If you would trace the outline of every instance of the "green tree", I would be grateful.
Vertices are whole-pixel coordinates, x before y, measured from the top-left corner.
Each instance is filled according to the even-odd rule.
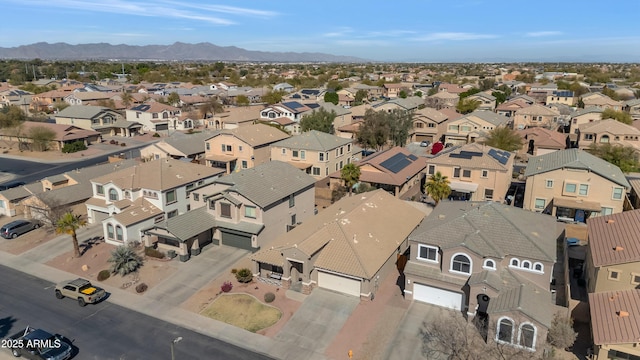
[[[385,113],[387,121],[389,124],[389,134],[391,143],[395,146],[402,146],[406,145],[410,130],[412,129],[414,117],[414,112],[399,109],[395,109],[390,113]]]
[[[301,130],[304,132],[312,130],[315,130],[331,134],[334,132],[333,125],[334,121],[337,116],[336,112],[332,110],[330,112],[321,107],[319,109],[311,111],[312,113],[304,115],[300,121]]]
[[[404,90],[402,90],[400,91],[398,96],[403,99],[406,99],[407,97],[408,96],[406,91]]]
[[[438,87],[434,87],[430,89],[429,90],[427,94],[429,96],[435,95],[438,91]]]
[[[619,95],[613,90],[605,86],[602,90],[601,93],[609,97],[614,100],[620,100],[619,97]]]
[[[332,103],[336,106],[339,102],[339,95],[335,92],[326,92],[324,95],[324,102]]]
[[[472,88],[464,92],[460,93],[459,98],[461,100],[466,98],[470,96],[478,93],[482,91],[481,90],[476,88]]]
[[[56,135],[54,131],[48,128],[41,126],[33,126],[28,131],[28,136],[32,141],[32,151],[47,151],[49,148],[50,142],[54,140]]]
[[[384,111],[376,111],[372,109],[367,109],[364,116],[364,120],[359,129],[357,136],[358,142],[367,149],[372,149],[381,150],[388,140],[390,135],[390,126]]]
[[[619,167],[622,172],[626,173],[639,171],[640,165],[638,162],[638,155],[634,147],[628,146],[613,145],[609,143],[605,143],[603,144],[592,144],[589,148],[589,152],[598,157],[614,165]]]
[[[604,119],[614,119],[620,122],[625,124],[630,125],[634,122],[630,114],[626,112],[622,111],[618,111],[608,108],[607,108],[601,113],[601,117],[604,121]]]
[[[25,114],[21,108],[15,105],[11,105],[8,107],[0,107],[0,128],[13,128],[18,126],[24,122],[27,118]]]
[[[203,119],[206,119],[210,113],[214,115],[223,111],[224,109],[223,105],[215,98],[211,98],[210,100],[201,105],[198,109]]]
[[[281,102],[282,99],[285,94],[283,91],[271,91],[266,94],[262,96],[262,101],[270,105],[272,105]]]
[[[178,93],[176,92],[171,92],[168,96],[166,100],[169,105],[174,106],[179,106],[180,104],[180,97]]]
[[[341,178],[344,182],[346,188],[347,186],[349,196],[353,195],[352,194],[352,190],[354,185],[359,182],[359,179],[361,174],[360,167],[353,163],[349,163],[344,166],[341,170]]]
[[[496,98],[496,106],[500,104],[505,102],[507,98],[507,95],[501,91],[495,91],[490,94]]]
[[[414,96],[422,98],[423,94],[423,92],[421,91],[416,91],[414,94]]]
[[[466,99],[461,99],[456,106],[457,111],[462,114],[466,114],[470,113],[474,111],[480,106],[480,102],[476,100],[472,99],[468,99],[464,98]]]
[[[74,256],[78,259],[81,255],[77,235],[77,231],[78,229],[87,225],[86,221],[82,219],[81,215],[76,215],[71,211],[67,211],[63,216],[59,218],[55,224],[55,229],[56,233],[61,234],[66,234],[71,235],[73,244],[74,252]]]
[[[121,100],[124,106],[128,108],[132,103],[133,99],[132,95],[128,92],[124,92],[121,96]]]
[[[497,90],[498,90],[504,93],[507,99],[511,94],[512,92],[512,89],[508,86],[504,84],[499,86],[498,85]]]
[[[451,194],[450,182],[447,176],[443,176],[439,171],[434,174],[430,176],[425,184],[425,193],[431,197],[435,202],[436,205],[443,199],[449,196],[450,192]]]
[[[245,95],[241,95],[243,94],[236,96],[236,105],[241,106],[246,106],[250,105],[250,101],[248,97]]]
[[[579,98],[577,103],[577,107],[583,109],[584,109],[585,105],[582,98]]]
[[[354,106],[357,106],[363,104],[366,99],[368,98],[368,92],[365,90],[361,89],[356,92],[354,100]]]
[[[141,256],[137,254],[134,248],[130,246],[121,245],[117,247],[111,252],[111,256],[108,260],[108,262],[112,263],[111,268],[111,273],[123,276],[136,271],[143,265],[143,260]]]
[[[482,91],[488,90],[493,88],[495,84],[495,79],[490,78],[486,78],[481,80],[480,80],[479,84],[481,92]]]
[[[483,143],[488,146],[500,149],[511,152],[516,150],[521,149],[524,143],[522,138],[516,131],[504,126],[500,126],[488,132],[488,133]]]

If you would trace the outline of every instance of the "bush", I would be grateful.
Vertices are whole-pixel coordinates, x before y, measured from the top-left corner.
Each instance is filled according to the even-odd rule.
[[[231,271],[232,274],[235,274],[239,271],[235,268],[233,268]]]
[[[98,281],[103,281],[109,278],[110,276],[110,271],[108,270],[103,270],[98,273],[97,278]]]
[[[117,247],[111,252],[111,256],[108,260],[112,265],[111,272],[120,274],[122,276],[132,273],[136,271],[143,266],[143,259],[138,255],[133,247],[123,245]]]
[[[113,140],[110,140],[109,144],[113,145],[117,143],[116,141],[112,139]]]
[[[120,143],[120,146],[125,147],[126,147],[126,143],[122,142],[124,143]]]
[[[229,281],[225,281],[221,287],[221,290],[226,293],[230,291],[233,287],[232,283]]]
[[[165,254],[162,252],[152,247],[146,247],[145,250],[145,255],[151,257],[162,259],[165,257]]]
[[[151,136],[153,137],[157,137],[156,138],[161,136],[157,133],[155,133]]]
[[[74,141],[76,142],[66,144],[63,146],[62,151],[64,153],[72,153],[80,151],[86,150],[87,148],[83,141]]]
[[[137,293],[141,293],[146,291],[148,289],[148,285],[145,283],[141,283],[137,285],[135,289]]]
[[[241,268],[243,269],[238,270],[235,275],[237,280],[242,283],[248,283],[252,281],[253,277],[253,275],[250,269],[246,268]]]
[[[274,301],[275,299],[275,294],[271,292],[269,292],[264,295],[264,300],[266,303],[270,303]]]

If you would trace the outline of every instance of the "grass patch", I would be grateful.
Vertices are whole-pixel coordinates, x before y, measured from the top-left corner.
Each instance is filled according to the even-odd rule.
[[[274,307],[263,304],[254,297],[246,294],[232,294],[228,295],[220,295],[214,302],[201,312],[203,315],[252,332],[255,332],[268,327],[276,323],[281,318],[282,314],[280,310]]]

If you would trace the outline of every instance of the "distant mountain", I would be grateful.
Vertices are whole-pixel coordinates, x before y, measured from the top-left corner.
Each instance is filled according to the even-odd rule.
[[[39,58],[45,60],[136,60],[179,61],[226,61],[259,62],[367,62],[368,60],[355,57],[319,53],[274,52],[252,51],[236,47],[222,47],[207,43],[192,44],[177,42],[170,45],[153,45],[137,46],[120,44],[116,45],[105,43],[83,44],[73,45],[65,43],[57,43],[51,44],[44,42],[9,48],[0,48],[0,59],[18,59],[22,60]]]

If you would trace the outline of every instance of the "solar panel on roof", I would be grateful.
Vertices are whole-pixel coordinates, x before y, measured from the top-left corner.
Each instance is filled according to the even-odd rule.
[[[399,153],[382,162],[380,165],[386,169],[394,173],[398,173],[406,167],[412,163],[405,154]]]
[[[488,155],[489,155],[501,164],[504,165],[507,163],[511,155],[512,154],[506,151],[501,151],[494,149],[490,149],[488,153]]]
[[[407,157],[410,157],[408,158],[414,161],[417,160],[417,156],[416,156],[412,154],[411,154]]]

